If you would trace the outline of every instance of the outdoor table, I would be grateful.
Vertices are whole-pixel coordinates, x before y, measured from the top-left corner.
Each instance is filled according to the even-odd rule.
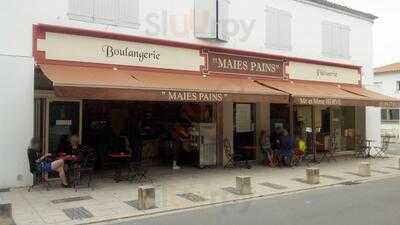
[[[68,155],[65,153],[60,153],[58,159],[59,159],[63,160],[68,167],[67,174],[68,180],[75,179],[75,170],[77,166],[76,166],[77,164],[76,163],[80,161],[80,157],[75,155]]]
[[[131,158],[131,155],[125,152],[115,152],[117,153],[112,153],[107,156],[110,158],[114,163],[115,161],[115,166],[114,179],[116,183],[123,180],[127,180],[129,179],[128,175],[127,177],[123,177],[122,174],[122,169],[124,166],[128,166],[129,162]]]
[[[248,160],[249,162],[249,157],[251,153],[251,151],[255,151],[257,150],[257,146],[249,145],[245,145],[241,146],[238,146],[238,149],[243,150],[243,152],[246,152],[244,156],[244,159],[245,167],[250,168],[252,167],[250,166]]]

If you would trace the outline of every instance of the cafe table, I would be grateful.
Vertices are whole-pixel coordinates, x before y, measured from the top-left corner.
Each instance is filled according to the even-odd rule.
[[[115,165],[114,166],[114,179],[116,183],[123,180],[128,180],[128,176],[124,177],[122,175],[122,171],[124,167],[129,167],[129,162],[131,158],[131,156],[129,153],[123,152],[113,152],[115,153],[110,153],[108,156],[110,159]]]
[[[251,145],[241,145],[243,146],[238,146],[238,149],[241,150],[242,154],[245,154],[243,159],[244,165],[245,167],[250,169],[251,167],[249,163],[249,158],[252,152],[255,152],[257,150],[257,146]]]

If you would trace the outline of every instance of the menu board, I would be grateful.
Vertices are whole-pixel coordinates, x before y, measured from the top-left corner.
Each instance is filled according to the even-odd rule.
[[[236,104],[236,132],[240,133],[251,132],[253,131],[253,128],[251,114],[251,104]]]

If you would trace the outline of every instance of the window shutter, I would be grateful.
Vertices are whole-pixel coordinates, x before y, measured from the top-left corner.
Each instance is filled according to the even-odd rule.
[[[325,21],[322,25],[322,50],[324,55],[329,55],[331,52],[332,39],[331,37],[332,35],[331,31],[331,27],[329,23],[325,23]]]
[[[69,18],[71,19],[89,22],[93,22],[93,0],[69,0],[68,5],[69,6],[68,13]]]
[[[195,36],[198,38],[217,38],[217,26],[216,28],[217,22],[216,24],[217,18],[217,0],[195,0]]]
[[[290,50],[291,48],[291,15],[288,13],[284,12],[280,12],[278,13],[279,27],[278,25],[279,32],[278,43],[279,49],[286,50]]]
[[[291,26],[291,21],[292,17],[290,13],[282,10],[267,7],[265,11],[266,13],[266,46],[270,48],[281,50],[291,50],[291,33],[292,35]]]
[[[322,22],[322,52],[325,56],[332,57],[346,58],[350,58],[350,28],[346,26],[339,24],[328,22]]]
[[[343,39],[342,37],[343,45],[343,54],[345,58],[350,58],[350,28],[346,27],[343,27],[342,29]]]
[[[218,0],[218,39],[223,41],[227,41],[229,40],[228,33],[229,15],[229,11],[230,3],[228,0]]]
[[[119,25],[133,28],[137,28],[140,26],[139,13],[139,0],[119,0],[119,18],[118,23]]]
[[[266,11],[266,43],[267,47],[273,47],[277,45],[276,40],[277,40],[276,36],[277,32],[277,29],[276,28],[278,27],[277,22],[278,22],[274,10],[270,8],[268,8],[264,11]]]
[[[116,25],[116,21],[117,17],[116,17],[118,6],[118,1],[116,0],[94,0],[94,22],[99,23],[112,25]]]

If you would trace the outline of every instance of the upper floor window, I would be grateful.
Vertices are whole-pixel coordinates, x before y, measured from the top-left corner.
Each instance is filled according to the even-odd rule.
[[[69,4],[68,15],[70,19],[88,22],[111,25],[119,26],[123,26],[133,28],[138,28],[140,24],[139,23],[139,0],[69,0]]]
[[[229,16],[230,0],[195,0],[195,36],[198,38],[215,39],[223,41],[228,41],[229,39],[228,29],[229,21]]]
[[[400,114],[399,109],[381,109],[381,120],[386,121],[398,121],[400,118]]]
[[[292,50],[292,30],[291,23],[292,17],[290,13],[282,10],[273,8],[267,7],[265,11],[266,13],[266,41],[265,43],[267,48],[275,49],[280,50]]]
[[[335,58],[343,58],[345,59],[350,58],[350,28],[344,25],[339,24],[326,21],[322,23],[322,52],[324,56]]]
[[[400,81],[397,81],[396,84],[396,91],[398,91],[399,93],[400,89]]]

